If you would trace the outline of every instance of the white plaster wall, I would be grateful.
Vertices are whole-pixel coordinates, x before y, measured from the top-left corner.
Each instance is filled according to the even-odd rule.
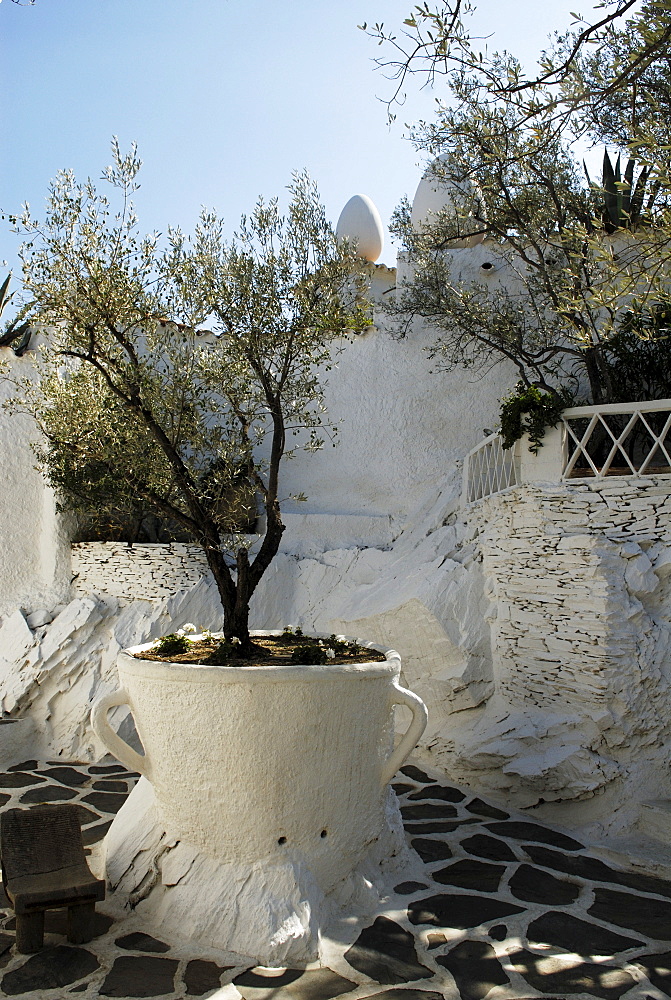
[[[30,444],[37,440],[37,427],[28,415],[0,409],[0,486],[2,498],[0,505],[0,617],[9,614],[19,606],[30,612],[46,606],[50,608],[67,597],[70,581],[69,540],[63,519],[57,514],[54,495],[35,466],[36,460]],[[0,357],[8,363],[7,377],[34,377],[36,371],[34,351],[18,359],[9,348],[0,348]],[[11,393],[7,378],[0,376],[0,408]]]
[[[286,512],[388,515],[401,521],[442,483],[460,458],[481,439],[483,428],[498,426],[498,398],[513,386],[517,378],[508,366],[498,366],[482,379],[463,371],[447,375],[436,372],[436,360],[430,358],[427,350],[435,341],[435,332],[416,322],[402,340],[392,335],[388,319],[379,307],[375,312],[375,328],[351,341],[342,340],[333,348],[335,367],[326,376],[328,382],[325,397],[329,419],[339,428],[334,448],[327,437],[324,449],[315,454],[300,452],[281,469],[281,497],[305,493],[308,503],[283,502]],[[380,266],[373,271],[372,292],[379,303],[394,295],[395,272]],[[464,249],[464,271],[479,278],[480,260],[472,250]]]

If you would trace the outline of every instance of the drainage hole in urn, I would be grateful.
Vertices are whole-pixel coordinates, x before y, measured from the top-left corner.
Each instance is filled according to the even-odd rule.
[[[285,844],[287,840],[286,836],[280,836],[278,839],[277,843],[280,845],[284,845]]]
[[[321,832],[320,836],[322,839],[326,838],[327,834],[327,830],[325,829],[324,828]]]

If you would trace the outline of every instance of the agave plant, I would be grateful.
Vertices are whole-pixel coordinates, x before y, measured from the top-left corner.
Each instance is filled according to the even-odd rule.
[[[651,210],[659,186],[653,185],[650,189],[647,202],[644,207],[645,190],[651,172],[647,166],[642,168],[634,185],[635,159],[630,157],[626,165],[623,176],[621,172],[621,158],[619,154],[614,167],[607,151],[605,149],[602,172],[602,181],[600,185],[592,181],[585,165],[584,166],[588,181],[595,196],[597,218],[601,220],[602,228],[608,233],[612,233],[619,229],[633,230],[644,221],[644,216]]]
[[[0,347],[11,347],[17,356],[22,356],[28,348],[32,332],[29,321],[19,322],[24,312],[20,312],[0,336]],[[11,275],[8,275],[0,287],[0,316],[13,297],[13,293],[9,293]]]

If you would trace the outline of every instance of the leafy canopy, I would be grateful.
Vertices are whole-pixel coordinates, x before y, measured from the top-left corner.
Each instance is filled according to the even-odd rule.
[[[553,396],[561,385],[575,397],[600,402],[620,399],[627,379],[613,377],[611,343],[625,328],[633,311],[644,316],[668,301],[671,254],[671,203],[670,148],[661,124],[671,116],[668,64],[671,40],[671,15],[666,4],[650,0],[632,17],[633,3],[617,1],[594,24],[582,24],[556,39],[541,56],[538,76],[528,76],[511,53],[479,51],[465,26],[466,4],[416,5],[399,37],[378,24],[370,31],[389,55],[379,61],[403,87],[418,72],[427,84],[440,88],[435,117],[412,127],[415,145],[430,154],[448,153],[436,166],[436,180],[478,192],[478,198],[464,205],[457,203],[418,233],[406,202],[396,211],[395,226],[406,247],[415,277],[401,288],[396,307],[399,323],[417,315],[440,330],[433,350],[440,367],[466,366],[481,371],[504,360],[515,368],[523,390],[532,386]],[[481,280],[462,282],[455,267],[466,226],[484,240],[494,266]],[[617,142],[628,155],[624,169],[606,154],[600,183],[586,176],[575,142],[588,140]],[[628,354],[620,350],[619,366]]]
[[[279,464],[295,447],[320,448],[328,428],[322,396],[322,376],[331,364],[333,340],[370,323],[361,291],[361,267],[353,247],[338,245],[313,184],[305,174],[294,176],[287,213],[282,215],[277,199],[259,202],[229,240],[216,213],[204,212],[192,238],[174,228],[163,242],[157,234],[141,234],[131,201],[140,165],[134,146],[125,156],[113,142],[114,163],[104,173],[116,198],[102,194],[90,180],[80,185],[70,171],[60,173],[50,190],[45,221],[35,220],[27,209],[15,223],[27,238],[23,248],[24,282],[32,303],[31,318],[48,332],[39,360],[40,380],[17,379],[14,405],[26,407],[38,420],[46,441],[38,455],[65,508],[99,517],[148,511],[180,526],[203,547],[223,601],[226,633],[248,643],[247,620],[250,597],[275,554],[283,531],[279,492]],[[251,560],[241,525],[258,503],[266,516],[267,529]]]

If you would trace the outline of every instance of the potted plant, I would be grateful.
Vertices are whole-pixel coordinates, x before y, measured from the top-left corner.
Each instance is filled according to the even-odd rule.
[[[131,906],[164,937],[195,937],[200,944],[243,955],[270,967],[317,959],[321,931],[343,902],[357,910],[377,902],[376,883],[403,863],[406,851],[398,806],[388,783],[417,743],[426,725],[426,708],[418,697],[399,686],[400,658],[396,651],[343,637],[323,636],[317,649],[337,653],[317,663],[293,663],[291,657],[234,665],[198,665],[151,658],[153,643],[120,652],[117,664],[122,688],[94,705],[94,730],[117,758],[143,776],[113,823],[106,840],[106,873],[118,899]],[[110,707],[129,704],[146,753],[135,753],[106,722]],[[393,705],[409,707],[413,720],[395,750],[393,740]],[[255,634],[256,642],[295,643],[295,637],[278,632]]]

